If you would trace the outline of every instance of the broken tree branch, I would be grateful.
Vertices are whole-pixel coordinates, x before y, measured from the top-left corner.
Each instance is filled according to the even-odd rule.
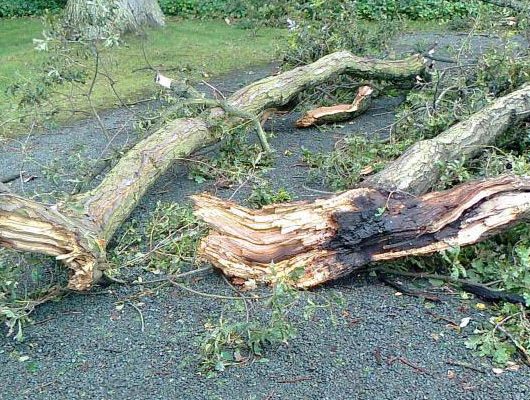
[[[420,141],[413,145],[397,159],[380,172],[368,178],[363,182],[362,186],[380,188],[390,191],[396,190],[414,194],[426,193],[438,180],[445,162],[458,159],[463,157],[470,158],[482,151],[484,147],[493,143],[496,138],[510,127],[528,117],[525,112],[530,110],[530,84],[526,84],[521,88],[505,96],[494,100],[491,104],[467,119],[453,126],[434,138]]]
[[[530,217],[530,178],[504,176],[493,179],[465,183],[447,191],[432,193],[419,197],[369,188],[354,189],[328,199],[268,206],[260,210],[251,210],[206,194],[193,196],[197,215],[210,225],[211,233],[200,243],[199,256],[221,270],[228,276],[270,282],[281,276],[297,276],[295,284],[299,287],[312,287],[359,270],[371,262],[386,261],[404,257],[429,254],[457,246],[464,246],[479,242],[502,230]]]
[[[364,85],[360,87],[352,104],[341,104],[328,107],[321,107],[308,111],[303,117],[296,121],[296,127],[303,128],[326,123],[331,123],[345,121],[352,119],[365,112],[370,106],[374,91],[372,87]]]
[[[73,197],[66,202],[52,206],[45,205],[4,193],[0,197],[0,245],[24,251],[40,252],[64,260],[74,272],[69,283],[70,289],[83,290],[90,288],[106,267],[105,258],[106,245],[117,229],[130,214],[144,194],[175,160],[185,157],[194,151],[219,140],[217,125],[222,124],[235,125],[240,119],[231,117],[221,108],[215,107],[194,118],[178,119],[170,122],[132,148],[105,177],[99,186],[92,190]],[[258,115],[265,110],[285,105],[301,91],[325,82],[340,74],[356,75],[376,79],[398,81],[412,81],[425,70],[421,56],[415,56],[402,60],[378,60],[356,56],[344,50],[324,57],[314,63],[294,69],[279,75],[260,80],[236,92],[226,101],[229,106],[246,114]]]
[[[464,184],[448,191],[414,197],[429,190],[439,177],[442,163],[465,156],[473,156],[516,122],[522,121],[530,107],[530,84],[497,100],[466,120],[455,125],[433,139],[418,142],[381,172],[367,179],[361,187],[327,199],[318,200],[312,203],[294,203],[270,206],[260,210],[251,210],[205,195],[194,196],[196,214],[211,226],[210,234],[201,242],[199,256],[230,276],[267,281],[302,270],[303,274],[296,284],[301,287],[310,287],[358,270],[370,262],[391,260],[402,257],[428,254],[457,246],[469,245],[485,239],[495,233],[527,218],[530,210],[529,178],[506,177]]]

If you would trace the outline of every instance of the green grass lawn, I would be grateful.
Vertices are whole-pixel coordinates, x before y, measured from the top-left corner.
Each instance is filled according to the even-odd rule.
[[[184,67],[193,78],[216,76],[237,69],[269,62],[274,59],[277,45],[284,33],[277,29],[260,29],[255,35],[253,31],[240,29],[219,21],[185,21],[168,18],[166,28],[149,31],[144,43],[145,53],[150,64],[162,70],[167,70],[166,75],[177,78]],[[12,83],[35,80],[39,75],[39,69],[47,55],[35,50],[31,39],[41,37],[42,25],[39,19],[25,18],[19,19],[0,20],[0,136],[10,136],[25,130],[36,122],[38,126],[43,123],[42,111],[59,110],[48,122],[63,122],[72,117],[77,118],[87,115],[90,110],[86,95],[90,86],[91,75],[85,84],[54,86],[50,101],[38,106],[17,108],[18,97],[9,95],[6,91]],[[153,71],[149,70],[142,49],[142,39],[135,37],[127,37],[124,46],[105,50],[102,54],[100,68],[115,80],[115,89],[124,101],[131,102],[144,98],[158,89],[153,80]],[[91,98],[96,109],[100,110],[114,107],[119,103],[107,78],[100,76],[95,85]],[[90,70],[93,69],[93,60],[86,60]]]

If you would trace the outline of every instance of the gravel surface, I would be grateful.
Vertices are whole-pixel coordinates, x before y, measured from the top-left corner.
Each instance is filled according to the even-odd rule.
[[[530,368],[496,375],[489,361],[466,349],[464,342],[480,323],[489,317],[488,312],[475,310],[475,300],[463,300],[448,292],[440,292],[443,303],[434,305],[415,298],[395,295],[397,291],[368,276],[352,276],[302,294],[300,304],[291,311],[292,322],[298,329],[297,337],[285,345],[268,348],[264,359],[226,370],[212,379],[197,373],[198,340],[204,332],[204,324],[210,320],[217,321],[223,312],[234,308],[234,301],[208,298],[174,288],[145,293],[138,287],[112,286],[84,294],[71,294],[61,300],[40,306],[32,316],[36,323],[25,330],[26,340],[20,344],[0,334],[0,399],[9,399],[407,399],[530,399]],[[131,114],[124,109],[103,114],[103,123],[117,135],[110,146],[93,121],[78,122],[72,126],[3,143],[0,149],[0,171],[5,175],[23,170],[34,179],[24,183],[19,180],[11,184],[12,189],[24,195],[70,189],[74,182],[54,184],[56,166],[66,167],[68,177],[74,177],[80,156],[93,159],[138,138],[132,129]],[[353,132],[384,135],[401,98],[378,98],[368,112],[351,123],[329,129],[294,130],[295,113],[273,119],[267,128],[277,134],[270,142],[279,156],[268,175],[273,186],[287,188],[300,199],[312,199],[323,187],[309,187],[306,181],[307,169],[300,165],[301,148],[330,151],[338,139]],[[157,201],[187,202],[187,195],[212,187],[198,185],[187,179],[186,165],[175,165],[149,192],[131,217],[140,220],[148,218]],[[271,66],[229,75],[214,84],[227,93],[276,70]],[[234,295],[220,275],[211,274],[189,283],[194,289],[210,293]],[[311,320],[304,320],[304,299],[324,303],[340,292],[346,303],[319,310]],[[409,52],[416,40],[432,40],[436,35],[414,36],[397,41],[398,52]],[[471,323],[458,333],[437,315],[458,322],[465,317],[471,317]],[[258,319],[268,312],[259,304],[252,304],[252,312]],[[234,198],[241,200],[248,196],[249,188],[242,187]],[[128,301],[142,302],[140,314]],[[497,43],[480,37],[481,47]],[[233,189],[217,191],[220,196],[229,197]],[[116,308],[116,302],[126,302],[122,310]],[[454,363],[467,363],[474,368],[458,366]],[[451,44],[461,40],[461,36],[453,36]]]

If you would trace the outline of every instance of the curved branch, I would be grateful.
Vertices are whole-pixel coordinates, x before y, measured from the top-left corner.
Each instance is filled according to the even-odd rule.
[[[443,163],[463,157],[472,157],[483,150],[484,146],[491,144],[500,135],[513,125],[527,118],[527,114],[530,109],[530,84],[526,84],[521,88],[505,96],[494,100],[491,104],[467,119],[453,126],[434,138],[417,142],[406,151],[397,159],[380,172],[368,178],[363,182],[362,186],[380,188],[391,191],[398,190],[413,194],[425,193],[438,181]]]

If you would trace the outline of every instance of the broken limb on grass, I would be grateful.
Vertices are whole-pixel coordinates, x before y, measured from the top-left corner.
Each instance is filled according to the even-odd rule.
[[[171,121],[129,150],[95,189],[72,197],[66,202],[50,206],[5,193],[0,194],[0,246],[9,247],[23,251],[44,253],[65,261],[72,273],[68,288],[78,290],[88,290],[98,278],[106,267],[105,254],[107,243],[154,182],[177,160],[187,156],[196,150],[220,140],[218,125],[237,125],[241,119],[225,112],[223,108],[213,107],[194,118],[184,118]],[[338,75],[345,74],[380,80],[414,82],[416,77],[423,74],[425,67],[421,56],[413,56],[403,60],[380,60],[355,56],[346,50],[328,55],[313,63],[253,83],[235,93],[225,101],[228,106],[244,113],[258,116],[265,110],[285,105],[303,90],[329,81]]]
[[[492,179],[465,183],[443,192],[433,192],[419,197],[369,188],[354,189],[336,196],[311,202],[298,202],[267,206],[260,210],[248,209],[206,194],[193,196],[197,215],[210,225],[210,233],[200,242],[199,257],[211,263],[228,276],[270,282],[281,276],[295,276],[295,285],[303,288],[315,286],[362,269],[369,263],[428,254],[458,246],[465,246],[479,242],[530,217],[530,177],[503,176]]]
[[[358,90],[355,98],[352,104],[341,104],[328,107],[321,107],[308,111],[303,117],[296,121],[296,127],[303,128],[321,124],[346,121],[352,119],[365,112],[370,106],[374,92],[373,88],[369,86],[361,86]]]

